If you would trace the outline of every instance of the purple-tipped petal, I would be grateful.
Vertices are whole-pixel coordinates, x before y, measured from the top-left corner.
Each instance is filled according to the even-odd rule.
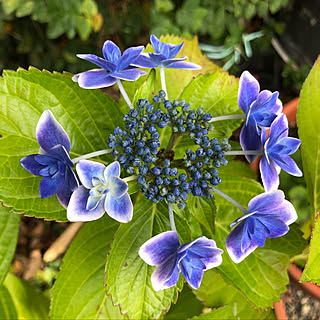
[[[65,180],[64,176],[58,173],[51,177],[43,177],[40,183],[39,193],[41,198],[47,198],[57,193],[57,192],[63,185]]]
[[[243,234],[244,229],[245,225],[245,222],[242,222],[236,227],[231,231],[227,238],[226,243],[226,247],[229,255],[233,262],[238,263],[242,261],[251,253],[258,247],[256,243],[252,242],[247,246],[245,250],[241,249]]]
[[[144,50],[144,46],[139,46],[137,47],[133,47],[129,48],[124,51],[122,56],[120,57],[118,61],[117,70],[122,70],[129,66],[142,52]]]
[[[279,179],[277,169],[277,164],[271,159],[267,160],[266,156],[263,156],[260,161],[259,168],[260,168],[261,176],[264,188],[268,193],[268,191],[277,190],[279,185]]]
[[[63,207],[67,208],[68,205],[73,191],[77,189],[79,185],[77,178],[75,174],[71,168],[67,167],[65,179],[64,183],[61,187],[57,192],[57,197],[59,201],[62,205]]]
[[[294,160],[287,155],[282,155],[272,154],[272,158],[277,165],[282,169],[288,173],[295,176],[299,177],[303,175],[301,171],[298,167]]]
[[[154,63],[152,59],[148,56],[142,55],[142,54],[132,62],[131,65],[136,67],[145,68],[153,68],[158,67],[158,64]]]
[[[128,81],[135,81],[141,76],[147,74],[146,72],[141,70],[135,69],[132,69],[128,70],[124,70],[120,72],[111,73],[113,74],[111,76],[117,79],[120,79]]]
[[[104,58],[114,64],[117,64],[119,59],[121,55],[121,52],[118,46],[111,41],[110,40],[106,40],[104,44],[102,50],[102,51]]]
[[[127,192],[122,197],[118,198],[114,198],[110,192],[106,194],[104,205],[105,210],[109,216],[119,222],[126,223],[131,221],[133,214],[133,207],[131,199]]]
[[[43,176],[42,172],[41,174],[40,172],[45,168],[48,166],[40,164],[36,159],[39,155],[35,154],[24,157],[20,161],[20,163],[24,169],[25,169],[34,175],[39,176]],[[56,163],[57,159],[53,159]],[[49,158],[49,157],[44,156],[47,158]],[[50,156],[50,158],[51,160],[52,158]]]
[[[92,183],[93,176],[94,177],[99,178],[103,180],[104,180],[104,176],[105,166],[102,164],[98,162],[87,160],[80,160],[78,164],[76,166],[76,170],[78,174],[80,180],[83,185],[88,189],[90,189],[94,187]]]
[[[178,249],[180,245],[178,234],[174,231],[168,231],[157,235],[153,237],[146,242],[140,247],[139,252],[139,256],[148,264],[152,266],[160,265],[162,263],[170,256],[176,254]]]
[[[248,211],[251,212],[257,211],[261,212],[270,210],[276,208],[282,204],[285,198],[284,193],[280,190],[275,190],[277,191],[263,193],[258,195],[251,199],[249,203],[248,204]]]
[[[241,109],[244,113],[248,114],[250,106],[254,101],[257,97],[259,93],[260,87],[259,83],[248,71],[244,71],[241,76],[240,78],[238,94],[238,104]]]
[[[110,176],[114,176],[119,177],[120,175],[120,165],[118,161],[114,161],[116,162],[113,162],[106,167],[105,166],[104,173],[104,180],[107,181],[109,180]]]
[[[36,137],[38,142],[42,149],[48,152],[52,148],[59,144],[63,146],[69,154],[71,147],[70,140],[67,134],[63,128],[60,124],[55,118],[50,110],[45,110],[42,114],[37,125],[36,132]]]
[[[194,63],[181,61],[176,61],[178,62],[173,62],[164,66],[167,68],[179,69],[188,70],[199,70],[203,68],[201,66]]]
[[[70,221],[89,221],[96,220],[102,217],[104,213],[103,202],[101,201],[95,209],[89,212],[86,208],[89,195],[89,190],[83,186],[79,186],[73,193],[70,199],[69,204],[67,210],[67,219]]]
[[[185,256],[181,261],[181,272],[184,277],[189,284],[193,289],[199,289],[202,279],[205,268],[196,268],[192,265],[190,263]],[[193,261],[194,262],[198,260]],[[200,260],[197,261],[200,262]]]
[[[64,146],[63,146],[59,144],[48,150],[48,153],[49,155],[58,159],[64,163],[68,166],[73,167],[74,165],[70,158],[68,153]],[[35,160],[38,160],[38,156],[37,159]]]
[[[169,51],[168,58],[171,59],[175,57],[176,57],[176,56],[181,50],[184,44],[184,42],[181,43],[177,45],[167,44]]]
[[[109,74],[106,70],[102,69],[96,69],[88,71],[79,74],[78,80],[78,83],[81,88],[88,89],[95,89],[107,87],[111,86],[116,83],[116,79]]]
[[[108,180],[108,183],[110,183],[110,192],[114,198],[119,198],[123,196],[128,190],[128,185],[125,181],[120,178],[116,176],[110,176]]]
[[[111,72],[114,72],[116,68],[116,65],[111,62],[97,56],[93,54],[77,54],[77,57],[84,60],[88,61],[95,64],[103,69],[105,69]]]

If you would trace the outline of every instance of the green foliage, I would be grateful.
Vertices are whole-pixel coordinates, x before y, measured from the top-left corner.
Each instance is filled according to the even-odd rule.
[[[24,212],[28,215],[62,221],[66,221],[65,209],[59,203],[55,197],[34,201],[39,198],[39,186],[40,178],[32,175],[20,166],[20,159],[29,154],[38,153],[39,146],[35,138],[36,125],[42,112],[46,109],[50,109],[69,135],[71,142],[71,158],[94,151],[108,148],[106,142],[106,137],[116,125],[120,124],[122,117],[117,105],[110,97],[97,90],[86,90],[79,88],[78,84],[73,82],[69,74],[50,73],[46,71],[41,72],[31,67],[30,71],[20,70],[18,72],[6,71],[0,81],[0,99],[2,106],[0,110],[0,133],[3,137],[0,141],[0,200],[18,212]]]
[[[95,319],[99,318],[114,319],[122,319],[119,308],[112,306],[111,297],[105,295],[104,278],[104,269],[106,256],[110,248],[110,244],[119,225],[119,223],[105,215],[101,220],[86,223],[77,235],[64,258],[64,261],[52,291],[52,297],[50,315],[51,319]]]
[[[3,207],[0,203],[0,286],[5,278],[11,264],[14,254],[16,247],[17,241],[20,222],[20,216],[16,214],[9,212],[8,208]]]
[[[10,294],[5,286],[1,285],[0,286],[0,319],[17,319],[17,312],[14,304]]]

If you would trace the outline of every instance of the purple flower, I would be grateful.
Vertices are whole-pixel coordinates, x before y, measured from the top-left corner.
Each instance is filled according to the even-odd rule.
[[[37,125],[36,132],[36,138],[41,148],[40,149],[39,154],[34,154],[24,157],[20,162],[23,167],[34,175],[43,177],[40,183],[39,193],[41,198],[46,198],[51,196],[57,194],[58,199],[63,206],[67,207],[70,198],[72,193],[79,185],[76,176],[72,170],[73,164],[68,154],[70,151],[71,146],[69,138],[65,131],[49,110],[45,110],[41,116]]]
[[[86,89],[94,89],[112,86],[118,79],[130,81],[135,81],[142,75],[146,74],[146,72],[137,69],[130,64],[140,55],[144,48],[143,46],[133,47],[126,49],[122,56],[119,47],[109,40],[104,43],[102,51],[104,59],[92,54],[78,54],[77,57],[93,63],[102,69],[95,69],[74,75],[72,80],[79,83],[79,86]]]
[[[258,247],[263,247],[265,243],[266,238],[274,238],[282,236],[289,231],[289,225],[297,219],[297,214],[292,204],[288,201],[284,199],[284,193],[279,190],[261,194],[251,199],[248,205],[248,213],[239,218],[232,223],[230,227],[237,225],[228,236],[226,242],[226,248],[231,258],[235,263],[239,263]]]
[[[222,261],[221,255],[223,251],[216,247],[216,242],[203,236],[183,245],[180,245],[178,234],[174,231],[167,231],[156,236],[147,241],[140,247],[139,254],[142,259],[148,264],[152,266],[158,266],[153,273],[151,277],[152,285],[155,291],[166,289],[175,285],[179,278],[180,270],[186,280],[193,289],[199,289],[204,271],[220,265]]]
[[[243,150],[261,150],[262,146],[261,139],[261,128],[269,128],[271,124],[277,116],[282,110],[282,104],[278,97],[278,92],[273,93],[268,90],[264,90],[260,92],[260,87],[258,82],[248,71],[244,71],[240,78],[238,96],[238,105],[246,115],[246,121],[242,128],[240,135],[240,143]],[[247,155],[246,157],[249,162],[253,162],[257,156],[255,155]]]
[[[185,57],[179,58],[175,58],[183,46],[184,42],[178,45],[168,44],[161,42],[156,36],[152,34],[150,38],[150,41],[154,50],[154,53],[148,53],[149,56],[141,55],[131,64],[138,67],[147,68],[154,68],[162,66],[166,68],[183,69],[201,69],[201,66],[193,63],[183,61],[187,59],[186,55]]]
[[[102,164],[97,162],[86,160],[80,160],[76,167],[77,172],[80,180],[83,185],[75,190],[71,197],[67,211],[67,218],[71,221],[90,221],[98,219],[106,212],[110,217],[120,222],[126,223],[132,220],[133,212],[133,206],[129,195],[128,194],[128,184],[120,178],[120,164],[116,161],[110,164],[106,167]]]
[[[267,138],[266,130],[263,130],[261,138],[264,149],[264,154],[260,162],[260,170],[263,184],[266,191],[276,190],[279,185],[279,174],[282,169],[292,175],[297,176],[302,176],[302,173],[296,164],[294,160],[288,156],[292,154],[298,149],[301,143],[300,139],[288,137],[288,122],[285,114],[280,114],[274,121],[271,126],[268,139]]]

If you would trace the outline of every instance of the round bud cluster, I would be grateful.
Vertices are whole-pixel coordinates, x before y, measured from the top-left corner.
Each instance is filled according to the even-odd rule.
[[[209,186],[221,183],[217,168],[228,163],[224,158],[224,152],[231,149],[227,139],[222,139],[220,144],[217,138],[212,139],[208,138],[208,132],[215,128],[208,122],[213,118],[200,107],[195,111],[190,109],[190,105],[183,100],[170,101],[165,99],[166,93],[162,90],[153,99],[153,105],[147,99],[140,99],[137,103],[137,109],[132,109],[123,117],[125,129],[116,127],[108,139],[108,146],[113,149],[112,153],[114,157],[128,173],[137,175],[137,181],[146,197],[156,203],[165,199],[171,203],[177,203],[179,208],[184,209],[187,198],[190,193],[196,196],[204,196],[211,198],[213,193]],[[171,125],[173,135],[177,136],[188,135],[194,142],[197,147],[194,151],[187,149],[184,158],[175,160],[173,151],[160,149],[160,135],[158,129],[162,129]]]

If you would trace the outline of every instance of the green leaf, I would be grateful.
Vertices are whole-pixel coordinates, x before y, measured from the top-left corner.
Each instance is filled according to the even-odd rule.
[[[306,183],[313,216],[313,218],[320,209],[320,189],[319,185],[320,173],[320,143],[319,130],[320,108],[320,93],[318,89],[320,85],[320,56],[315,63],[306,80],[301,90],[297,114],[297,120],[299,131],[299,137],[301,140],[301,151],[303,163],[303,169]]]
[[[227,166],[221,166],[219,169],[219,173],[223,175],[229,175],[246,177],[255,180],[257,179],[257,175],[250,167],[246,162],[233,160],[229,162]]]
[[[216,210],[215,202],[214,198],[212,199],[207,199],[203,197],[190,196],[187,204],[189,211],[194,217],[205,229],[208,233],[210,237],[213,237],[215,232],[214,229],[214,222]]]
[[[136,90],[133,101],[132,102],[134,106],[135,106],[138,100],[141,99],[148,99],[150,103],[152,103],[152,99],[155,94],[156,94],[155,87],[155,80],[156,74],[155,69],[152,69],[145,80],[145,81],[138,90]]]
[[[225,246],[226,239],[231,230],[229,226],[231,222],[242,215],[239,210],[221,197],[216,195],[216,203],[217,209],[215,229],[215,239],[217,246],[225,251],[223,258],[223,262],[217,269],[219,273],[225,281],[240,290],[256,307],[261,308],[272,306],[273,302],[280,300],[280,293],[285,291],[288,280],[287,270],[290,264],[289,255],[278,251],[276,243],[277,239],[274,239],[276,245],[271,248],[258,248],[239,264],[234,263],[228,255]],[[225,176],[221,175],[222,182],[218,188],[246,208],[250,199],[264,191],[260,184],[252,180],[235,176]]]
[[[6,278],[3,284],[9,292],[11,296],[15,306],[18,315],[18,319],[40,319],[38,320],[48,319],[49,305],[49,299],[37,292],[35,288],[31,284],[24,280],[20,279],[9,273]]]
[[[12,261],[15,252],[18,236],[20,221],[20,216],[16,214],[9,212],[9,209],[4,207],[0,205],[0,285],[1,285],[6,276]]]
[[[242,112],[238,106],[237,102],[238,88],[238,79],[228,74],[227,72],[218,71],[213,74],[200,75],[189,84],[182,93],[181,98],[185,99],[190,104],[191,108],[195,109],[201,106],[205,111],[209,113],[214,117],[223,115],[242,114]],[[225,121],[219,121],[212,123],[215,127],[213,133],[215,137],[229,138],[232,134],[232,132],[240,126],[242,120],[227,120]]]
[[[76,19],[76,25],[77,31],[80,36],[81,40],[85,40],[88,39],[92,29],[91,25],[91,21],[90,18],[81,16],[77,16]]]
[[[246,319],[276,319],[272,309],[262,310],[254,308],[240,292],[234,287],[229,285],[219,276],[215,270],[209,270],[204,273],[203,281],[200,288],[196,291],[194,289],[194,293],[206,306],[215,309],[201,316],[193,319]]]
[[[12,13],[18,8],[20,4],[20,0],[3,0],[2,2],[2,6],[3,10],[6,15],[10,15]]]
[[[113,302],[119,304],[123,313],[127,313],[130,319],[151,319],[158,318],[164,310],[168,310],[171,303],[176,301],[178,296],[177,290],[181,290],[183,281],[179,281],[177,286],[157,292],[153,290],[151,283],[151,275],[155,268],[148,265],[139,257],[138,252],[141,245],[152,237],[160,233],[170,230],[168,215],[168,207],[163,203],[156,205],[149,200],[141,199],[135,204],[133,220],[130,223],[121,225],[112,244],[111,250],[107,259],[105,280],[107,288],[107,293],[111,294]],[[176,220],[176,225],[182,242],[187,242],[191,240],[185,238],[184,233],[179,231],[187,228],[182,221]]]
[[[113,307],[111,297],[106,295],[104,284],[104,269],[106,256],[110,248],[110,244],[119,225],[119,223],[105,215],[104,217],[96,221],[90,222],[85,224],[76,236],[66,254],[52,292],[52,298],[50,314],[51,319],[95,319],[99,318],[110,319],[121,319],[123,318],[118,307]]]
[[[320,283],[320,228],[320,213],[319,213],[316,219],[314,230],[313,229],[312,237],[310,245],[310,251],[308,256],[307,263],[301,278],[300,281],[305,282],[310,281],[319,285]]]
[[[20,159],[27,155],[39,152],[39,146],[35,138],[36,126],[41,114],[45,109],[50,109],[69,135],[71,142],[71,149],[70,156],[73,158],[96,150],[107,149],[107,136],[116,125],[120,125],[122,121],[122,115],[116,103],[108,96],[97,90],[89,90],[81,89],[78,84],[73,82],[70,74],[51,73],[30,67],[29,71],[21,70],[15,71],[5,71],[0,81],[0,133],[3,137],[0,141],[0,200],[18,212],[23,212],[29,215],[53,220],[66,221],[65,209],[61,206],[55,196],[45,199],[39,199],[39,185],[41,178],[34,176],[20,166]],[[112,159],[110,155],[103,159]]]
[[[2,285],[0,285],[0,319],[16,319],[18,318],[15,306],[12,299],[10,294],[6,288]]]

